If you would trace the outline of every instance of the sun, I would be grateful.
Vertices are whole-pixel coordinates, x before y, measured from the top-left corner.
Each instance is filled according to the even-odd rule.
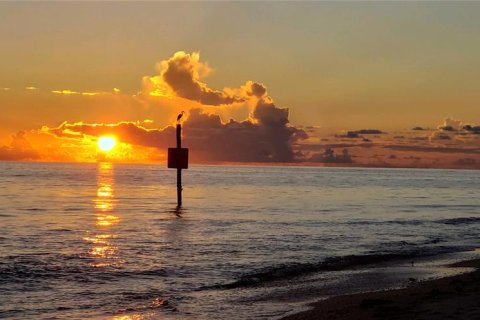
[[[104,137],[99,137],[97,144],[98,144],[99,149],[105,152],[108,152],[113,149],[116,144],[116,140],[114,137],[108,136],[102,136]]]

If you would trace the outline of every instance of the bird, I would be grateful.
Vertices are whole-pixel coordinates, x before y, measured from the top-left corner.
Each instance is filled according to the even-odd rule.
[[[181,112],[177,117],[177,122],[179,122],[179,121],[182,117],[185,112],[186,111],[181,111]]]

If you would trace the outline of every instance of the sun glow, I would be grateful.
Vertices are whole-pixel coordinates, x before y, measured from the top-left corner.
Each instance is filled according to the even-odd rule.
[[[100,137],[98,140],[98,145],[99,149],[105,152],[108,152],[114,148],[116,144],[116,140],[114,137],[104,136],[105,137]]]

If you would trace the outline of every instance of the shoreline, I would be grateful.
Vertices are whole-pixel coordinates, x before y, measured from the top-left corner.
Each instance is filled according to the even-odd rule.
[[[477,300],[480,295],[480,259],[473,259],[459,262],[446,267],[475,268],[472,272],[414,283],[406,288],[336,296],[308,304],[309,309],[304,311],[282,317],[281,320],[306,320],[341,319],[345,320],[362,319],[480,319],[480,305]]]

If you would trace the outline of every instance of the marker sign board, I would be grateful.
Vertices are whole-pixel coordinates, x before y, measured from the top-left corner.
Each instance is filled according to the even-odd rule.
[[[168,168],[184,169],[188,169],[188,148],[168,148]]]

